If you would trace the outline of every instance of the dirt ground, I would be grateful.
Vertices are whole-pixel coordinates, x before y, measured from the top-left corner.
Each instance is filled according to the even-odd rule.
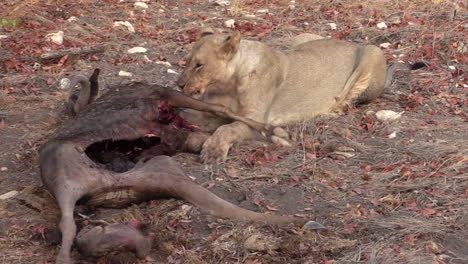
[[[38,170],[37,151],[47,136],[67,117],[63,115],[63,103],[69,91],[59,89],[59,80],[67,73],[79,72],[89,74],[97,67],[102,68],[101,83],[103,88],[135,80],[143,80],[173,87],[183,66],[183,57],[190,48],[201,25],[229,32],[223,23],[232,17],[236,29],[246,38],[264,41],[280,49],[287,49],[291,36],[307,32],[381,46],[390,63],[424,61],[429,67],[412,72],[398,72],[392,85],[380,99],[338,117],[318,119],[289,127],[296,141],[293,147],[280,147],[262,142],[250,142],[233,148],[225,165],[215,166],[201,164],[197,155],[181,153],[175,156],[189,176],[223,198],[252,210],[305,217],[325,224],[330,230],[326,232],[308,232],[294,228],[281,228],[222,220],[209,216],[186,202],[172,199],[151,201],[124,209],[78,208],[80,212],[92,218],[115,222],[139,221],[147,232],[155,234],[151,258],[137,261],[132,254],[120,253],[98,259],[84,259],[74,250],[73,255],[78,263],[327,263],[468,263],[468,126],[467,103],[468,41],[467,6],[463,1],[425,0],[380,1],[272,0],[231,1],[226,7],[207,0],[150,0],[144,12],[134,7],[134,1],[124,0],[32,1],[3,1],[0,18],[0,52],[0,195],[13,191],[19,192],[16,196],[0,200],[0,263],[53,263],[58,250],[57,223],[59,212],[52,197],[43,189]],[[70,48],[95,47],[103,44],[106,51],[89,54],[59,56],[50,60],[41,59],[41,55]],[[374,114],[380,110],[404,112],[396,121],[379,121]],[[60,45],[46,40],[46,35],[60,30],[64,32],[64,42]],[[130,21],[136,33],[113,25],[115,21]],[[127,49],[137,46],[146,47],[145,54],[128,54]],[[119,71],[131,72],[133,77],[118,76]],[[81,227],[87,221],[79,220]]]

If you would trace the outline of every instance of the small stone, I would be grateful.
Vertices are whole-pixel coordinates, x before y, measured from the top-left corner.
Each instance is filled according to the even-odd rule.
[[[132,73],[124,71],[119,71],[118,75],[124,77],[132,77],[133,75]]]
[[[331,30],[336,30],[337,29],[337,25],[334,23],[329,23],[328,25],[330,26]]]
[[[134,8],[140,10],[148,9],[148,5],[146,3],[142,2],[135,2],[134,4]]]
[[[59,84],[59,88],[62,90],[68,90],[72,87],[70,87],[71,82],[68,78],[64,78],[60,80]]]
[[[256,13],[265,14],[265,13],[269,13],[269,9],[260,9],[256,11]]]
[[[386,43],[382,43],[379,45],[380,47],[385,49],[389,48],[389,47],[391,44],[387,42]]]
[[[383,29],[387,28],[387,26],[385,22],[381,22],[376,25],[378,27],[376,28]]]
[[[230,5],[230,1],[226,0],[217,0],[213,2],[214,5],[226,7]]]
[[[171,69],[169,69],[168,68],[167,73],[175,74],[179,74],[177,72]]]
[[[47,40],[52,42],[58,45],[62,45],[63,44],[64,36],[64,32],[62,31],[57,31],[59,32],[47,34],[46,37]]]
[[[114,27],[123,27],[127,28],[128,31],[134,33],[135,33],[135,30],[133,26],[130,22],[126,21],[118,21],[114,22]]]
[[[165,61],[157,61],[156,64],[158,64],[163,65],[167,67],[171,67],[172,66],[169,62]]]
[[[395,131],[388,135],[388,139],[389,137],[391,139],[396,137],[396,133],[398,132]]]
[[[77,17],[73,16],[72,16],[68,18],[67,21],[67,22],[72,23],[70,22],[74,22],[78,20]]]
[[[377,111],[375,115],[376,115],[377,119],[381,121],[393,121],[399,119],[404,112],[404,111],[398,113],[390,110],[381,110]]]
[[[235,21],[234,19],[230,19],[224,22],[224,26],[228,28],[234,28],[235,26]]]
[[[453,72],[456,71],[456,67],[452,65],[451,65],[447,67],[449,68],[449,70]]]
[[[147,55],[144,55],[143,58],[144,61],[149,63],[152,62],[148,57]]]
[[[127,51],[129,54],[144,53],[148,50],[147,49],[143,47],[136,47],[132,48]]]
[[[0,39],[5,39],[9,37],[6,35],[0,35]]]
[[[0,200],[4,200],[12,198],[16,196],[19,192],[14,190],[15,191],[11,191],[6,193],[2,195],[0,195]]]
[[[36,62],[35,62],[33,66],[33,70],[36,71],[40,70],[42,66],[40,63]]]
[[[1,167],[0,170],[1,172],[5,172],[9,170],[8,169],[7,167]]]

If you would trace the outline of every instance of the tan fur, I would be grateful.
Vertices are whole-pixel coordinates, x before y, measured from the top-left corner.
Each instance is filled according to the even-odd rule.
[[[178,82],[185,93],[211,103],[222,104],[241,115],[274,126],[281,126],[304,120],[308,120],[320,114],[341,111],[347,105],[367,102],[381,95],[383,91],[386,77],[386,62],[381,50],[375,46],[360,46],[351,42],[329,39],[320,39],[305,37],[314,41],[294,40],[292,49],[285,54],[257,41],[241,40],[239,33],[234,33],[230,36],[213,34],[204,32],[187,57],[187,66]],[[257,136],[256,132],[240,122],[225,123],[221,120],[217,122],[210,122],[213,135],[203,144],[202,157],[205,163],[226,160],[228,150],[232,145]],[[191,112],[185,115],[199,116],[198,121],[203,114]]]

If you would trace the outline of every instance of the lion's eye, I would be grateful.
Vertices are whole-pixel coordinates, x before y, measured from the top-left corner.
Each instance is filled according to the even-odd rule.
[[[197,63],[195,67],[195,69],[199,69],[204,66],[202,65],[204,64],[198,63]]]

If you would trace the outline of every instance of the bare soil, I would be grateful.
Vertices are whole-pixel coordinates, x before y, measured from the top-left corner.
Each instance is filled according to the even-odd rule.
[[[200,163],[197,155],[182,153],[175,156],[188,175],[223,198],[252,210],[306,217],[322,223],[331,229],[327,232],[307,232],[293,228],[281,228],[222,220],[209,216],[186,202],[173,199],[150,201],[124,209],[78,208],[80,212],[93,218],[114,222],[139,221],[147,232],[156,234],[150,260],[137,260],[132,254],[119,253],[96,260],[83,258],[74,250],[74,256],[78,263],[246,263],[468,263],[468,183],[467,66],[468,58],[467,5],[461,1],[422,0],[416,1],[308,1],[296,0],[293,9],[289,1],[233,0],[231,6],[223,7],[206,0],[151,0],[145,13],[134,8],[134,1],[105,0],[55,1],[4,1],[0,16],[10,21],[20,18],[17,25],[7,23],[0,27],[0,34],[8,37],[0,40],[0,111],[8,115],[0,123],[0,195],[13,191],[20,192],[14,197],[0,201],[0,263],[53,263],[58,249],[59,235],[56,228],[59,212],[53,199],[43,188],[38,170],[37,149],[64,119],[63,104],[69,91],[59,89],[59,80],[67,73],[79,72],[89,74],[98,66],[102,71],[101,86],[104,90],[115,85],[139,79],[173,87],[178,76],[167,69],[180,73],[183,59],[202,25],[230,32],[222,23],[231,18],[236,20],[235,26],[246,38],[264,41],[280,49],[287,49],[291,36],[306,32],[363,43],[375,44],[390,43],[384,50],[390,63],[400,60],[406,62],[425,61],[429,67],[411,73],[400,72],[382,98],[336,117],[325,117],[295,125],[288,128],[296,141],[293,147],[279,147],[263,142],[250,142],[233,148],[226,163],[218,166],[207,166]],[[64,56],[48,61],[40,60],[40,54],[76,47],[93,47],[101,44],[106,47],[103,53]],[[380,110],[405,111],[400,118],[392,122],[378,120],[374,114]],[[62,30],[66,38],[61,46],[46,40],[46,34]],[[136,34],[113,26],[113,21],[128,21],[134,26]],[[148,48],[146,54],[127,54],[127,50],[136,46]],[[133,77],[118,77],[121,70],[133,73]],[[88,223],[77,216],[80,226]],[[384,21],[388,28],[376,27]],[[66,21],[74,15],[75,21]]]

